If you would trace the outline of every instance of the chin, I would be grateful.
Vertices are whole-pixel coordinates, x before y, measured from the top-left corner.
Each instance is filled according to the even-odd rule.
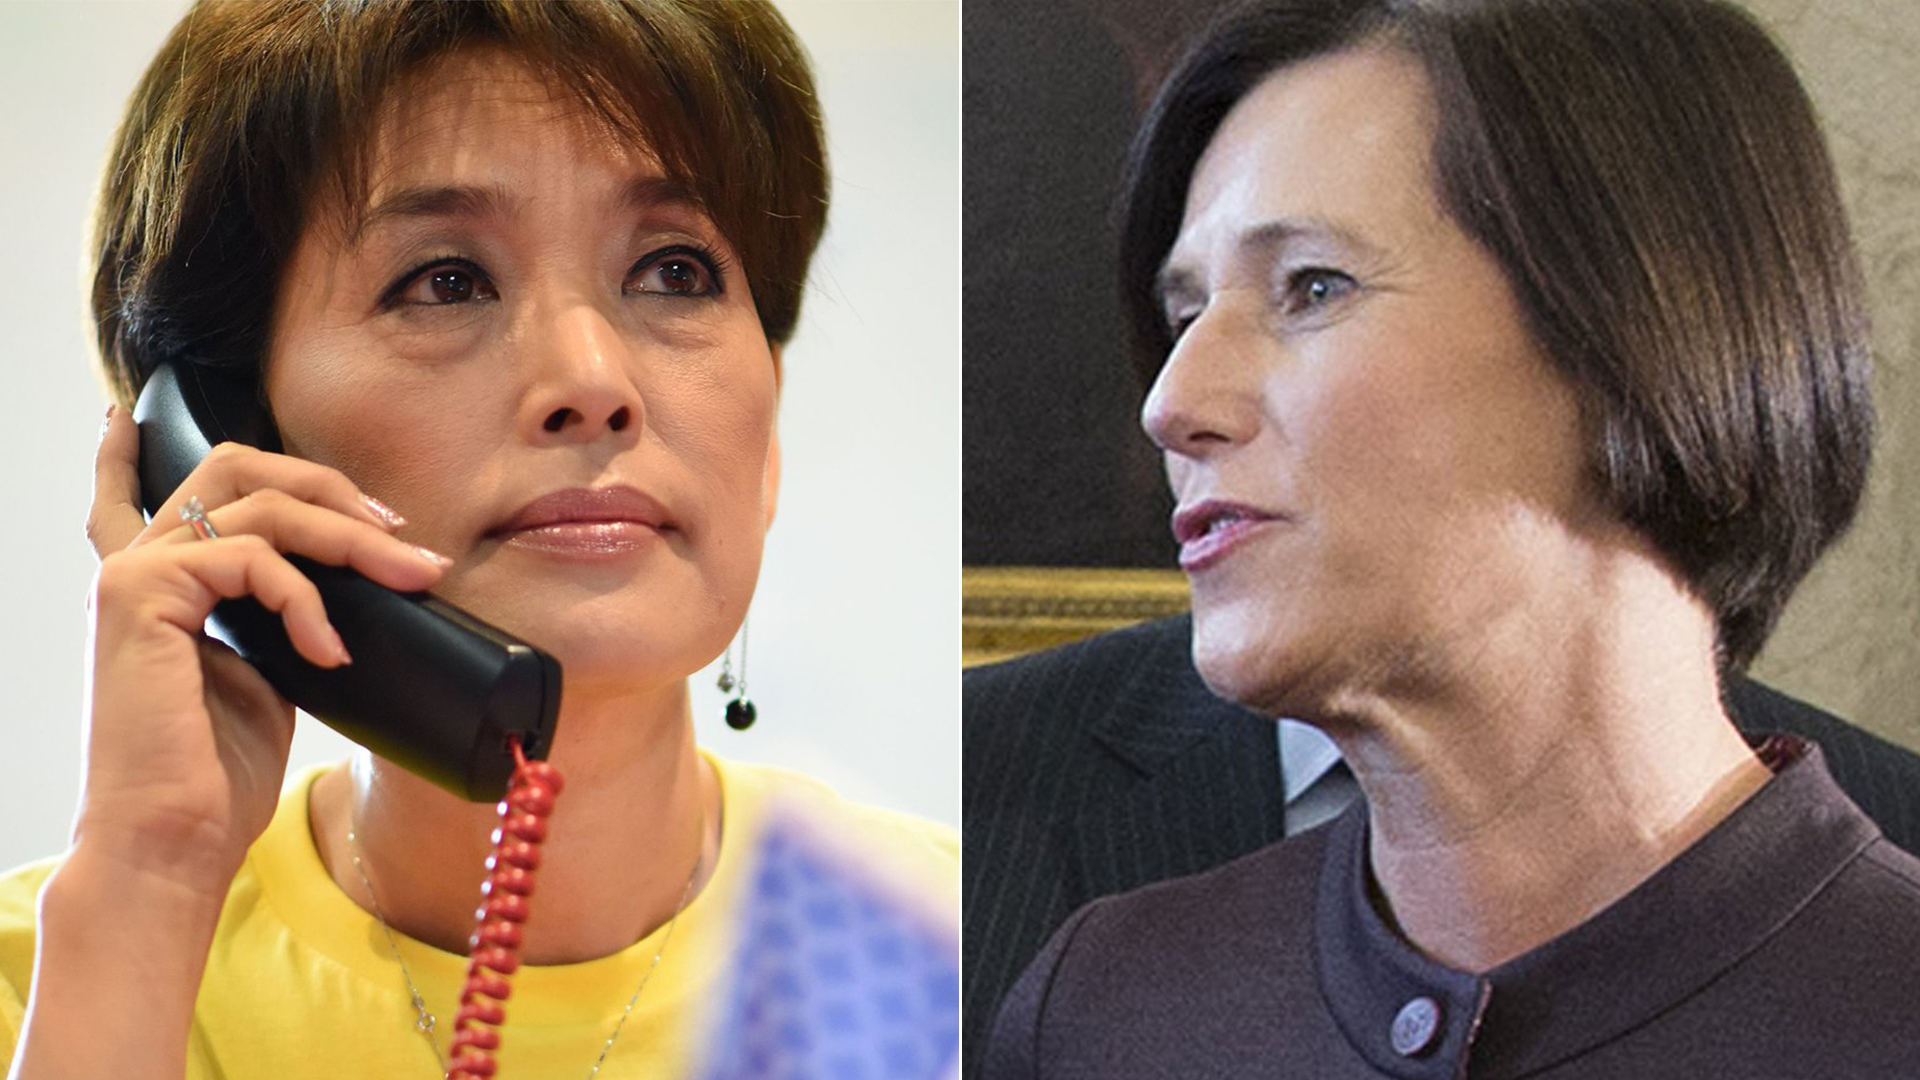
[[[1196,669],[1205,683],[1217,696],[1269,715],[1278,715],[1288,682],[1287,661],[1294,651],[1285,634],[1277,633],[1268,618],[1248,618],[1249,613],[1234,607],[1223,610],[1197,604],[1193,614],[1192,656]]]
[[[718,656],[725,643],[709,652],[688,650],[684,641],[659,642],[645,638],[617,640],[605,635],[585,641],[563,637],[543,646],[562,664],[563,686],[571,692],[593,687],[609,696],[658,691],[684,684],[687,678]]]
[[[560,663],[566,688],[601,685],[638,691],[674,685],[702,668],[725,650],[740,615],[685,598],[661,594],[672,590],[653,589],[645,603],[623,591],[565,599],[551,594],[505,598],[494,595],[471,595],[467,589],[445,599],[554,656]]]

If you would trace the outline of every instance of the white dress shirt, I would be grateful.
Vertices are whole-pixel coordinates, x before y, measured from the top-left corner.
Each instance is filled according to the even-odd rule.
[[[1282,719],[1276,724],[1285,814],[1284,825],[1285,835],[1291,837],[1334,818],[1361,794],[1358,786],[1342,759],[1337,746],[1317,728],[1298,720]]]

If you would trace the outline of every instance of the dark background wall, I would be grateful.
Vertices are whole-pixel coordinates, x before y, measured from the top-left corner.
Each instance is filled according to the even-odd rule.
[[[1171,508],[1157,456],[1135,421],[1143,389],[1134,380],[1116,294],[1113,207],[1125,150],[1140,110],[1184,33],[1214,4],[1006,0],[968,0],[963,9],[964,439],[963,555],[967,565],[1129,566],[1171,568],[1175,557],[1167,522]]]

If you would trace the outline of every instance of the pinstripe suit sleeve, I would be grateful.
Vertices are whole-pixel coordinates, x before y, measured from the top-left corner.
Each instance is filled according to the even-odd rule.
[[[1090,794],[1073,761],[1086,734],[1070,708],[1100,688],[1101,670],[1089,671],[1076,654],[970,672],[966,677],[963,731],[963,798],[964,1026],[968,1056],[975,1059],[998,999],[1050,930],[1077,906],[1075,891],[1069,891],[1057,824],[1075,815]]]

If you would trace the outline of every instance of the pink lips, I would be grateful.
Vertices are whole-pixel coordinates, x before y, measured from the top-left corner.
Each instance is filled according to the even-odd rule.
[[[1179,561],[1181,568],[1190,574],[1207,569],[1226,557],[1234,547],[1265,525],[1279,519],[1278,515],[1236,502],[1209,499],[1178,510],[1172,518],[1172,531],[1180,544]]]
[[[561,490],[536,498],[488,534],[516,546],[551,554],[592,558],[623,555],[657,542],[662,532],[675,528],[662,506],[651,497],[631,487],[615,486],[602,488]]]

